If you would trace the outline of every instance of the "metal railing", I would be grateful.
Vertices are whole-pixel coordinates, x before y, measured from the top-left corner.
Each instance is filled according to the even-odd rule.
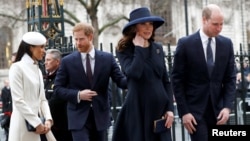
[[[230,113],[230,118],[228,122],[229,125],[233,125],[250,124],[250,112],[245,108],[244,107],[248,101],[246,98],[248,90],[244,85],[247,83],[245,80],[243,75],[242,76],[242,88],[240,91],[240,97],[236,97],[235,100],[234,104],[234,108],[231,114]],[[119,112],[126,97],[126,90],[121,89],[116,86],[116,84],[111,82],[110,87],[112,92],[111,103],[111,109],[113,118],[113,122],[115,125],[116,118]],[[173,141],[186,141],[190,140],[189,136],[185,128],[182,126],[181,121],[177,114],[176,105],[175,106],[175,121],[172,127],[172,135]],[[239,72],[243,74],[244,70],[243,69],[243,64],[246,58],[250,59],[250,52],[243,52],[242,48],[240,43],[240,51],[235,53],[235,57],[236,63],[240,64]],[[57,45],[50,44],[52,48],[57,48],[65,55],[69,54],[70,53],[75,50],[77,50],[73,47],[72,40],[73,39],[70,39],[68,44],[66,40],[63,44],[58,46],[62,46],[58,48]],[[170,44],[168,44],[167,47],[165,54],[165,58],[166,64],[167,67],[169,72],[169,77],[172,70],[173,58],[174,51],[171,50]],[[114,50],[112,42],[110,45],[110,52],[116,57],[114,53]],[[101,43],[100,46],[100,50],[103,50],[103,47]]]

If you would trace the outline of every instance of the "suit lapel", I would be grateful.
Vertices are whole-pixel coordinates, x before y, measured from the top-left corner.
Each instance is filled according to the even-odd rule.
[[[202,69],[203,67],[205,72],[206,70],[207,77],[210,77],[209,74],[207,67],[207,63],[206,60],[203,46],[202,41],[200,37],[199,31],[197,32],[196,32],[194,40],[195,40],[194,43],[195,41],[195,46],[197,46],[197,52],[195,51],[197,53],[194,53],[194,57],[196,57],[196,59],[200,59],[203,61],[197,61],[200,62],[200,65]],[[213,71],[212,72],[213,74]]]
[[[198,50],[197,54],[193,54],[196,56],[197,56],[197,58],[202,60],[201,64],[207,71],[207,62],[206,57],[204,51],[203,45],[201,40],[199,31],[197,32],[196,33],[195,39],[194,39],[197,46],[197,50]],[[208,70],[207,73],[208,75]]]
[[[219,67],[220,61],[225,61],[222,59],[218,59],[221,58],[221,53],[225,52],[222,50],[225,48],[222,47],[220,39],[217,37],[215,37],[215,43],[216,41],[215,50],[215,57],[213,70],[211,74],[211,78],[213,76],[213,72],[214,73],[218,70],[220,66]]]
[[[217,37],[215,37],[215,43],[216,41],[215,50],[215,60],[214,64],[215,62],[213,72],[219,71],[217,70],[221,67],[219,65],[221,61],[225,61],[222,59],[220,59],[223,52],[224,52],[224,48],[221,43],[221,40]]]
[[[92,88],[94,86],[97,81],[97,78],[99,78],[100,71],[101,71],[103,66],[102,66],[104,59],[102,59],[102,56],[99,50],[95,50],[95,64],[93,77]]]

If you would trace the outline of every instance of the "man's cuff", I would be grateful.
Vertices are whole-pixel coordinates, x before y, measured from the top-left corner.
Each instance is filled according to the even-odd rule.
[[[81,100],[80,99],[80,91],[78,91],[77,97],[77,101],[79,104]]]

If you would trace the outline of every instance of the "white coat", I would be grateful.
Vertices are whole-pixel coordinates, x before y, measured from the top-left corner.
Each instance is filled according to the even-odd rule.
[[[40,141],[40,135],[33,132],[29,132],[26,127],[25,118],[28,122],[36,128],[41,122],[38,116],[39,108],[46,120],[51,119],[52,121],[52,118],[47,100],[45,97],[43,78],[41,71],[36,63],[35,65],[31,57],[25,54],[20,61],[12,64],[9,73],[9,77],[12,97],[13,103],[13,110],[11,118],[9,136],[9,141]]]

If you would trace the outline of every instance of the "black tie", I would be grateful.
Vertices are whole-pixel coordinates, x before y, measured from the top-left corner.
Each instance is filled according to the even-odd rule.
[[[207,51],[207,66],[210,77],[213,69],[214,64],[213,61],[213,55],[211,46],[211,42],[212,38],[208,38]]]
[[[86,73],[89,80],[90,84],[92,83],[92,73],[91,69],[90,58],[89,60],[90,55],[88,54],[86,54]]]

